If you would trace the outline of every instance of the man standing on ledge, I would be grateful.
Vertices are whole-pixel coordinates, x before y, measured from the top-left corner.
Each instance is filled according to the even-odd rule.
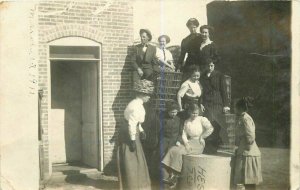
[[[159,68],[157,63],[156,62],[156,47],[148,43],[152,40],[152,36],[151,32],[147,29],[140,29],[140,32],[141,44],[136,45],[134,48],[133,56],[132,57],[132,61],[133,67],[135,71],[133,77],[134,82],[138,81],[140,79],[144,79],[152,81],[155,79],[155,73],[159,72]]]
[[[195,18],[191,18],[187,21],[186,25],[188,28],[190,32],[190,35],[183,39],[181,43],[181,53],[178,62],[177,66],[177,70],[181,70],[183,73],[187,73],[188,71],[189,66],[198,64],[197,56],[200,48],[201,42],[201,35],[196,32],[199,25],[199,23],[197,19]],[[184,63],[184,59],[186,55],[187,53],[187,58],[185,64]]]

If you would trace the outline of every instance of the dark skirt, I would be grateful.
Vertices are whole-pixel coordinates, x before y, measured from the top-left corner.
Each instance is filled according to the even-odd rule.
[[[194,104],[200,105],[199,104],[199,98],[197,97],[190,97],[186,95],[182,98],[182,101],[183,107],[186,111],[187,109],[188,111],[189,105]]]
[[[123,137],[121,136],[120,140],[120,144],[118,148],[118,157],[119,171],[119,175],[120,189],[137,190],[141,189],[142,190],[151,189],[151,184],[147,165],[146,161],[140,140],[139,136],[139,132],[137,132],[136,139],[136,150],[132,152],[130,151],[129,146],[130,138],[129,140],[128,130],[126,134],[122,129],[119,133],[123,135]],[[125,128],[129,128],[127,127],[122,127]]]

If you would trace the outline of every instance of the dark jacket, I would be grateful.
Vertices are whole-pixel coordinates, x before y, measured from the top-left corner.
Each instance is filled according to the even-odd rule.
[[[158,65],[156,61],[156,47],[150,44],[147,45],[147,49],[146,52],[143,52],[143,47],[145,47],[141,44],[139,44],[135,46],[134,49],[131,61],[132,61],[132,65],[135,70],[137,70],[137,68],[146,69],[151,69],[157,71],[159,71],[159,69]]]
[[[186,70],[187,70],[188,66],[195,64],[196,66],[198,63],[198,59],[200,48],[201,42],[202,40],[200,34],[190,34],[190,35],[183,39],[181,43],[181,53],[178,62],[178,66],[179,68],[183,66],[183,62],[185,57],[185,54],[188,53],[188,54],[184,67],[181,69]]]
[[[229,107],[229,101],[228,94],[226,88],[225,78],[223,74],[217,71],[213,71],[210,76],[210,77],[207,76],[207,72],[202,75],[201,74],[200,82],[203,88],[202,98],[202,102],[208,113],[206,116],[207,116],[210,121],[215,120],[215,118],[218,114],[223,112],[222,111],[223,107]]]
[[[165,117],[162,119],[163,125],[160,129],[160,144],[163,144],[163,150],[164,154],[173,146],[175,146],[177,141],[181,142],[182,128],[180,119],[177,115],[173,118],[172,118],[167,114],[169,113],[164,113]]]
[[[212,42],[212,43],[205,46],[204,46],[201,51],[199,46],[198,62],[200,69],[204,69],[206,64],[206,61],[209,57],[213,62],[213,63],[217,64],[219,62],[220,58],[219,54],[218,53],[217,48],[214,42]]]

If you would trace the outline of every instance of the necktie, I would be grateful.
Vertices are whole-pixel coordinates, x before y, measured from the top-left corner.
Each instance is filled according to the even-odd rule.
[[[166,60],[165,49],[163,47],[163,51],[164,61]]]

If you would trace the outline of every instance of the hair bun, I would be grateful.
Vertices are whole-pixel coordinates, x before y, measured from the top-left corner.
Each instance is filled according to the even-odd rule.
[[[243,99],[245,103],[248,108],[253,107],[254,98],[252,97],[246,96],[248,97],[243,97]]]

